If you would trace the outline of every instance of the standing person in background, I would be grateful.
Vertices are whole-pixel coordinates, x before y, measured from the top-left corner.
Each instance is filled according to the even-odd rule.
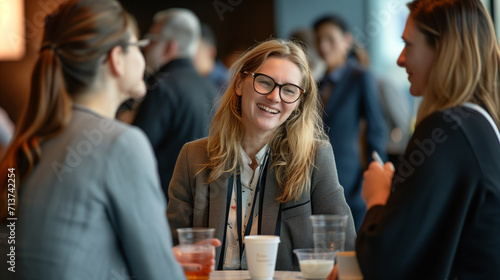
[[[200,76],[193,65],[192,60],[196,53],[200,36],[200,22],[194,13],[185,9],[172,8],[157,13],[154,17],[154,23],[145,37],[151,40],[151,44],[145,48],[145,56],[148,69],[154,73],[147,81],[148,91],[138,110],[133,123],[144,131],[152,143],[158,163],[161,184],[166,197],[169,184],[178,154],[185,143],[208,135],[211,111],[218,93],[214,85],[208,80]]]
[[[361,270],[366,280],[375,279],[498,279],[500,272],[500,136],[498,130],[500,126],[500,50],[491,18],[481,0],[416,0],[409,3],[410,14],[402,37],[406,45],[398,60],[398,65],[406,68],[411,85],[410,89],[411,95],[423,97],[418,113],[416,128],[402,161],[394,174],[393,167],[388,163],[383,167],[377,163],[371,163],[365,174],[363,197],[367,203],[368,211],[358,236],[356,250]]]
[[[197,52],[193,60],[195,67],[200,75],[210,80],[214,84],[221,95],[225,90],[229,82],[229,73],[227,68],[221,61],[217,59],[217,44],[215,35],[212,29],[206,24],[202,22],[201,29],[201,35]]]
[[[341,17],[330,15],[319,19],[314,24],[314,28],[316,40],[316,46],[320,55],[326,63],[327,70],[319,85],[320,95],[324,109],[323,121],[328,130],[328,134],[335,153],[340,183],[344,187],[347,201],[353,213],[356,229],[358,229],[363,219],[366,207],[361,197],[361,189],[363,168],[362,163],[371,161],[371,153],[376,150],[385,160],[386,156],[386,127],[376,81],[374,76],[367,70],[347,58],[353,46],[353,36],[349,31],[346,23]],[[361,153],[360,137],[361,129],[360,125],[363,119],[366,123],[366,153]]]
[[[176,241],[175,229],[186,227],[211,227],[216,229],[215,236],[224,243],[216,252],[217,269],[246,269],[242,240],[245,235],[278,235],[281,240],[278,250],[276,270],[299,270],[299,263],[292,253],[293,249],[314,247],[310,218],[311,214],[333,214],[348,215],[345,249],[354,250],[355,229],[351,213],[345,199],[342,186],[338,183],[333,151],[323,130],[317,88],[305,55],[300,46],[287,40],[277,39],[263,42],[243,54],[232,66],[230,83],[222,98],[220,106],[214,117],[209,137],[185,144],[179,156],[169,190],[170,201],[166,212]]]
[[[137,28],[132,17],[114,0],[72,0],[61,5],[55,13],[47,17],[44,37],[38,60],[32,75],[30,102],[16,129],[14,137],[1,164],[1,212],[2,222],[6,220],[7,199],[15,199],[17,219],[15,229],[16,279],[109,279],[117,277],[140,279],[184,279],[184,273],[172,254],[169,226],[165,217],[166,204],[161,192],[153,152],[147,139],[140,130],[113,120],[116,109],[124,99],[142,97],[146,90],[143,78],[145,63],[139,47],[147,45],[146,41],[137,41]]]
[[[309,65],[315,79],[318,80],[324,75],[326,69],[326,65],[318,53],[315,44],[315,34],[313,28],[297,28],[290,36],[290,40],[299,40],[303,45],[305,51],[308,58]]]

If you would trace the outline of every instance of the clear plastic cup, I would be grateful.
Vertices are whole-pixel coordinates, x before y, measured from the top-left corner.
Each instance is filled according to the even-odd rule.
[[[201,267],[201,269],[196,271],[185,270],[184,272],[188,280],[208,280],[210,272],[212,271],[211,267],[213,258],[213,254],[214,246],[207,244],[182,244],[178,246],[180,253],[181,251],[180,258],[182,263],[199,264]]]
[[[211,240],[214,236],[215,228],[210,228],[194,227],[192,228],[181,228],[177,229],[179,244],[193,244],[210,243],[211,245]]]
[[[178,237],[180,245],[177,246],[180,252],[181,263],[197,264],[201,266],[201,269],[196,271],[184,270],[187,280],[208,280],[211,269],[211,264],[215,251],[214,247],[212,244],[212,239],[214,236],[215,229],[209,228],[193,227],[195,228],[181,228],[177,229]]]
[[[344,251],[345,245],[345,232],[347,223],[348,215],[312,215],[310,218],[311,220],[313,232],[314,249],[326,249],[332,251]]]
[[[336,251],[332,251],[328,249],[296,249],[292,251],[297,255],[303,279],[325,279],[329,275],[333,268],[335,263],[335,259]]]

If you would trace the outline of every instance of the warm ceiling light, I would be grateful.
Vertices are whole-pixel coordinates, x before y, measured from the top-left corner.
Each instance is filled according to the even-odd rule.
[[[17,60],[22,58],[25,52],[24,22],[24,5],[23,0],[0,0],[0,60]]]

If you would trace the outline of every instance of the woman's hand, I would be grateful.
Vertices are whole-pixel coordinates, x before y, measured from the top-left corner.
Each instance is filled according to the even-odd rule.
[[[201,264],[195,263],[186,262],[185,258],[183,258],[182,252],[178,246],[180,245],[178,245],[173,247],[173,253],[175,257],[182,267],[184,271],[188,271],[192,272],[201,271],[203,267],[202,266]],[[217,247],[221,246],[221,242],[217,239],[213,238],[210,245],[214,246],[213,247],[212,253],[210,256],[210,265],[211,263],[210,271],[214,271],[215,269],[215,247]]]
[[[368,169],[364,173],[364,178],[362,192],[362,196],[365,202],[368,210],[375,205],[385,205],[389,196],[391,189],[391,184],[394,173],[394,165],[390,162],[386,162],[383,167],[377,162],[373,160],[370,164]]]

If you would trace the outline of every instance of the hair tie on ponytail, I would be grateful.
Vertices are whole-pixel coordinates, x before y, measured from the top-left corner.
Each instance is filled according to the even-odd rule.
[[[54,52],[58,51],[57,50],[57,45],[54,44],[50,42],[45,42],[47,43],[43,44],[40,50],[40,52],[43,52],[45,50],[50,49]]]

